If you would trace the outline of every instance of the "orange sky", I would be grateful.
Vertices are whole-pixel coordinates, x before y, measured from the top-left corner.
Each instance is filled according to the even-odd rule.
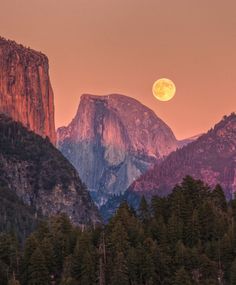
[[[230,0],[224,1],[220,0],[0,0],[0,35],[46,53],[50,61],[50,74],[55,96],[56,118],[57,127],[68,124],[74,116],[82,93],[105,94],[117,92],[134,97],[155,111],[172,129],[178,138],[185,138],[206,131],[224,115],[236,110],[236,0]],[[174,99],[169,102],[159,102],[153,97],[151,92],[153,82],[160,77],[166,77],[171,79],[176,83],[177,93]]]

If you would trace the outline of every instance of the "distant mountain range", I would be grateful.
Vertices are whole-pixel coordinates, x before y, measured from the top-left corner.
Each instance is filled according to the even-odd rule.
[[[83,182],[87,185],[92,194],[94,199],[99,206],[103,205],[111,195],[123,193],[129,187],[132,182],[156,163],[156,161],[161,159],[176,149],[178,143],[171,129],[160,119],[156,116],[154,112],[134,99],[123,95],[113,94],[106,96],[83,95],[76,115],[70,124],[66,127],[59,128],[57,132],[58,138],[58,147],[67,158],[77,169]]]

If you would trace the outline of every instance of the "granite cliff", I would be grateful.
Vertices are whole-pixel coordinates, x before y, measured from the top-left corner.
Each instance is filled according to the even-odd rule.
[[[132,98],[122,95],[114,94],[106,96],[85,95],[82,96],[76,116],[69,125],[58,129],[58,147],[62,152],[77,169],[83,182],[87,185],[97,203],[101,205],[105,203],[109,196],[116,194],[123,193],[133,181],[148,169],[154,165],[154,163],[176,149],[177,145],[177,141],[171,129],[148,108]]]
[[[43,54],[22,46],[12,41],[4,40],[6,39],[0,37],[0,113],[3,113],[20,122],[25,126],[36,133],[44,137],[48,136],[52,143],[56,144],[56,136],[54,120],[54,110],[53,93],[49,76],[49,66],[47,57]]]
[[[15,193],[23,204],[29,206],[36,216],[51,216],[60,213],[66,213],[73,223],[80,226],[85,225],[93,225],[100,222],[100,217],[98,211],[91,198],[85,186],[81,181],[75,169],[51,143],[48,138],[44,138],[27,129],[21,123],[16,122],[2,114],[1,113],[0,118],[0,190],[2,186],[10,193]]]

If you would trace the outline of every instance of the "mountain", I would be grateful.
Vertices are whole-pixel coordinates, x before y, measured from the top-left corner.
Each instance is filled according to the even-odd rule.
[[[74,224],[79,225],[100,223],[100,219],[98,211],[91,199],[86,187],[82,183],[75,169],[51,143],[48,138],[44,138],[27,129],[21,123],[16,122],[2,114],[0,114],[0,185],[3,185],[8,191],[17,195],[21,202],[35,210],[34,214],[44,216],[48,216],[55,215],[59,213],[66,213]]]
[[[54,110],[53,93],[49,76],[49,66],[47,57],[43,54],[22,46],[13,41],[9,41],[1,37],[0,38],[0,113],[4,113],[15,120],[20,122],[25,126],[36,133],[44,137],[48,136],[52,143],[56,144],[56,136],[54,120]]]
[[[191,143],[196,140],[201,136],[204,134],[199,134],[194,136],[181,140],[178,141],[178,148],[182,148],[182,147],[187,145],[187,144]]]
[[[148,108],[132,98],[123,95],[113,94],[105,96],[98,96],[85,94],[81,98],[77,114],[70,124],[66,127],[59,128],[57,132],[58,140],[58,147],[62,152],[77,169],[83,182],[85,182],[91,192],[96,202],[100,205],[104,204],[111,195],[123,193],[135,179],[154,165],[154,163],[176,149],[177,145],[177,141],[171,129]]]
[[[236,190],[236,116],[233,112],[230,116],[226,116],[207,133],[198,138],[197,140],[178,150],[172,153],[162,162],[146,173],[134,182],[128,190],[128,192],[132,192],[141,195],[145,195],[149,196],[154,194],[163,195],[167,195],[176,184],[181,182],[186,175],[189,175],[196,179],[200,179],[209,185],[214,186],[219,183],[223,188],[228,199],[232,199]]]

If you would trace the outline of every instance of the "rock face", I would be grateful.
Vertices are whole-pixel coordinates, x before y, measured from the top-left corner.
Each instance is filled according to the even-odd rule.
[[[46,56],[41,53],[19,45],[12,41],[8,41],[0,37],[0,113],[3,113],[20,122],[25,126],[36,133],[44,137],[48,136],[52,143],[56,144],[56,137],[54,119],[54,112],[53,93],[50,82],[48,70],[49,70],[48,60]]]
[[[85,182],[96,201],[99,205],[103,204],[110,195],[123,193],[132,182],[143,173],[157,161],[177,148],[177,143],[176,139],[170,128],[149,109],[134,99],[123,95],[114,94],[106,96],[82,95],[80,103],[76,116],[68,126],[58,129],[58,147],[62,152],[77,169],[83,182]]]
[[[198,138],[197,140],[178,150],[172,153],[160,164],[155,166],[154,169],[149,171],[132,184],[128,191],[140,194],[151,195],[155,194],[164,195],[169,193],[174,185],[181,182],[186,175],[189,175],[196,179],[200,179],[211,186],[214,186],[219,183],[223,188],[228,199],[231,199],[236,191],[236,116],[233,112],[229,117],[225,116],[223,120],[216,125],[212,130]]]
[[[75,169],[64,157],[50,142],[48,138],[45,139],[28,130],[20,123],[13,121],[2,114],[0,118],[0,185],[17,195],[25,205],[27,205],[34,209],[37,215],[49,216],[61,213],[66,213],[74,224],[81,225],[95,224],[101,222],[98,211],[85,187],[82,183]]]

